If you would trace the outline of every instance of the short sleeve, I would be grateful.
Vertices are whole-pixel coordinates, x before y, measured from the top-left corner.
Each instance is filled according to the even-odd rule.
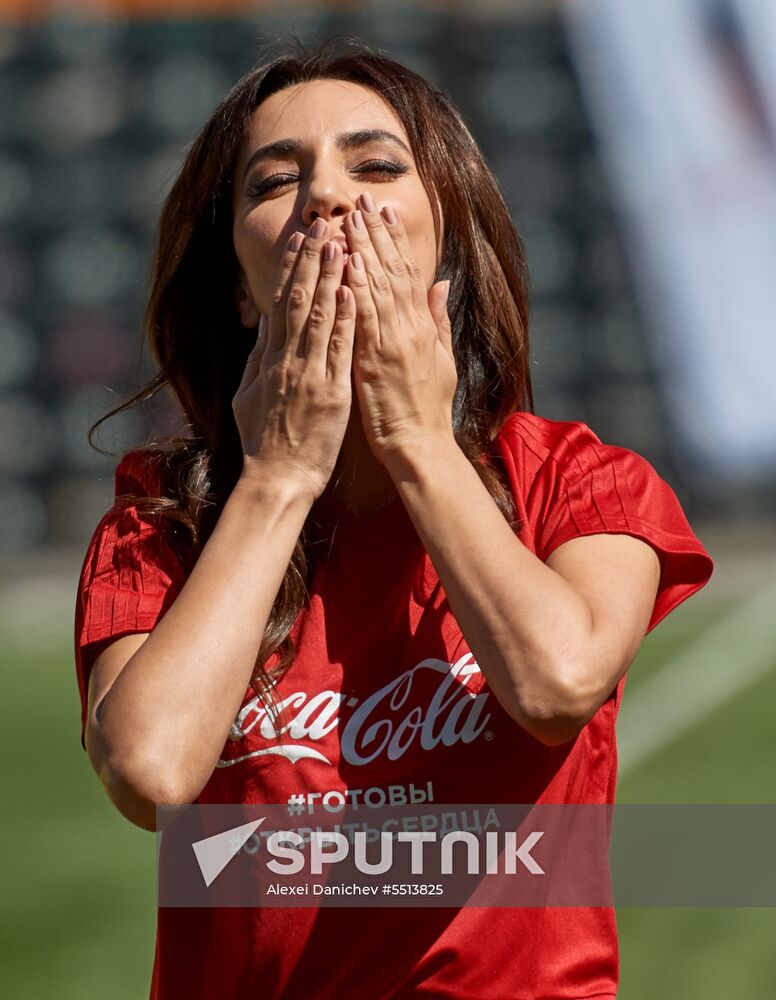
[[[127,634],[150,632],[179,593],[185,579],[184,568],[169,536],[169,523],[139,510],[136,498],[159,495],[159,480],[152,453],[137,451],[124,456],[116,471],[115,484],[116,501],[97,526],[88,547],[78,583],[75,616],[75,660],[81,705],[81,740],[83,747],[87,710],[87,697],[91,667],[104,642]]]
[[[626,533],[651,545],[659,557],[661,569],[659,587],[647,633],[673,609],[702,587],[711,577],[713,562],[690,526],[676,494],[644,457],[628,449],[602,443],[592,430],[582,422],[548,421],[531,414],[519,413],[510,418],[499,436],[499,444],[516,497],[522,504],[536,554],[544,562],[555,548],[574,537],[603,533]]]

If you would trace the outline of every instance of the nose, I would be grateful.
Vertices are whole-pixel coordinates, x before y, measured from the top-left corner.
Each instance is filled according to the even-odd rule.
[[[333,168],[319,168],[311,175],[305,193],[302,213],[305,224],[309,227],[319,216],[327,221],[344,216],[355,209],[355,193],[351,194],[347,189],[347,178]]]

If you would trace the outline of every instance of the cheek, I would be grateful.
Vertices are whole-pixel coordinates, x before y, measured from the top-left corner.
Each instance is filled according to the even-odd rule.
[[[438,260],[438,250],[431,204],[424,188],[418,186],[402,207],[407,234],[414,257],[420,267],[427,286],[430,288],[436,275]]]
[[[427,221],[408,229],[408,237],[415,259],[420,267],[428,288],[432,285],[436,271],[437,263],[437,249],[432,216],[429,216]]]
[[[260,296],[264,300],[271,295],[273,280],[278,271],[284,242],[281,231],[282,227],[266,214],[256,215],[236,221],[233,227],[233,242],[236,255],[255,297]]]
[[[235,249],[240,261],[246,269],[255,265],[260,260],[265,261],[272,253],[278,237],[276,229],[268,218],[255,215],[235,222],[233,229],[233,237]]]

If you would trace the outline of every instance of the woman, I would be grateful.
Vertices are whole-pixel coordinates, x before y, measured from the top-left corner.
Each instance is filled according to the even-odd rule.
[[[497,186],[459,114],[419,76],[383,57],[361,50],[338,56],[325,48],[308,57],[288,56],[257,68],[235,86],[195,141],[161,214],[147,323],[160,372],[127,406],[170,384],[186,415],[191,433],[166,449],[148,448],[125,455],[116,473],[116,504],[96,529],[80,581],[76,634],[84,745],[114,804],[132,823],[154,830],[157,804],[282,802],[334,794],[351,802],[366,789],[428,795],[435,803],[613,802],[616,758],[614,723],[627,669],[646,631],[707,580],[712,566],[668,485],[634,452],[602,444],[584,424],[549,421],[533,415],[528,362],[525,260]],[[260,909],[160,910],[152,997],[614,997],[617,983],[615,916],[610,909]]]

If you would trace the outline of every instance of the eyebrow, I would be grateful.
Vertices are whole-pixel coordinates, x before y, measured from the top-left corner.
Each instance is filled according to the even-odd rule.
[[[363,129],[337,134],[335,141],[337,148],[341,151],[350,151],[372,143],[381,142],[387,142],[395,145],[402,149],[407,155],[412,156],[410,149],[399,137],[388,131],[380,129]],[[276,141],[261,147],[254,152],[249,159],[244,170],[243,179],[256,163],[268,160],[289,158],[299,153],[303,147],[302,142],[297,139],[287,138]]]

